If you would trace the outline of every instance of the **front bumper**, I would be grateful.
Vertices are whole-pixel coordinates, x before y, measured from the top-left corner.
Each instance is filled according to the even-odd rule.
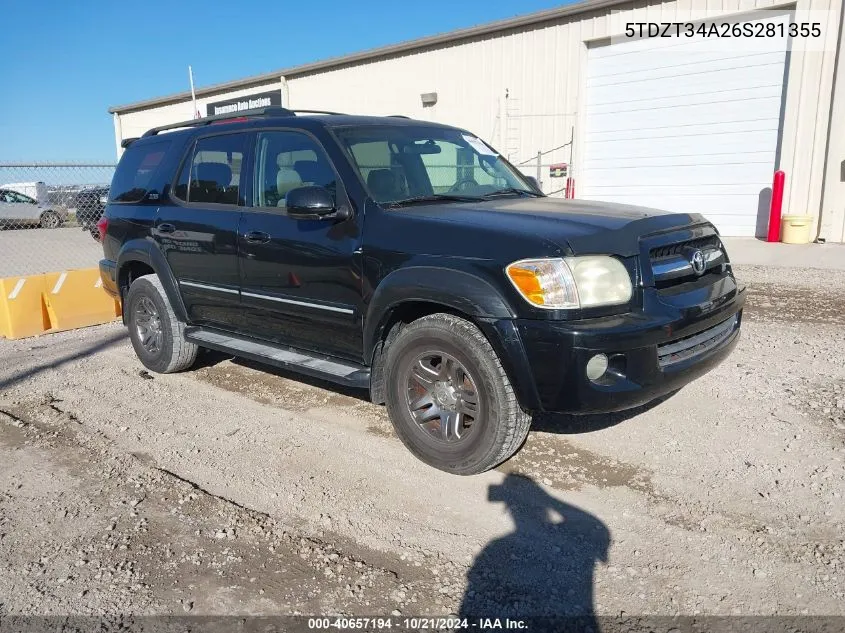
[[[564,321],[523,319],[492,321],[482,325],[503,362],[523,409],[565,413],[605,413],[637,407],[675,391],[711,370],[729,355],[738,341],[745,295],[744,290],[736,290],[728,299],[718,305],[682,310],[666,309],[576,321]],[[601,352],[610,358],[610,369],[600,380],[592,381],[586,376],[586,364],[591,357]],[[714,337],[700,334],[712,330]]]

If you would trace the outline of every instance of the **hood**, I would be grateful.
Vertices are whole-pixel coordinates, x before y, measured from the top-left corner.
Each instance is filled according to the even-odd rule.
[[[675,213],[642,207],[613,203],[545,197],[541,198],[500,198],[476,202],[421,205],[397,209],[390,212],[411,215],[432,221],[479,227],[488,231],[499,230],[504,233],[546,239],[575,254],[606,253],[625,257],[639,254],[639,237],[652,233],[704,223],[705,219],[699,214]]]

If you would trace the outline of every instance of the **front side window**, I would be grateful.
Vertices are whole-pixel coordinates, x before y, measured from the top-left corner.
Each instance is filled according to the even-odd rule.
[[[336,132],[347,151],[373,199],[380,203],[392,204],[418,200],[429,197],[476,199],[497,195],[538,195],[525,178],[482,141],[469,133],[458,130],[425,125],[415,126],[369,126],[338,128]]]
[[[189,158],[183,164],[173,190],[174,197],[191,204],[212,204],[235,205],[242,204],[241,189],[241,174],[248,136],[242,133],[236,133],[202,138],[198,139]]]
[[[337,185],[335,172],[319,145],[308,135],[292,131],[274,131],[259,133],[256,146],[255,184],[254,188],[255,194],[254,206],[284,208],[287,193],[296,188],[306,186],[318,186],[326,188],[336,200]]]
[[[130,145],[120,160],[111,185],[111,202],[117,202],[132,203],[139,202],[147,195],[150,184],[157,169],[161,163],[170,144],[169,140],[164,139],[154,142]]]

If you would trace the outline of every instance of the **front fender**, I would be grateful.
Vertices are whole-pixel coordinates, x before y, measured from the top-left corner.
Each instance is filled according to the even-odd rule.
[[[473,319],[490,342],[503,365],[522,407],[529,410],[536,410],[540,404],[533,382],[533,376],[518,333],[514,328],[513,320],[517,315],[515,308],[493,283],[473,272],[433,266],[415,266],[396,270],[385,277],[377,288],[369,305],[365,325],[364,353],[366,359],[377,360],[373,356],[392,311],[407,302],[427,302],[442,305],[464,314]],[[380,398],[380,368],[374,362],[374,377],[377,384],[374,398]]]
[[[153,241],[144,239],[135,239],[126,242],[120,249],[117,259],[117,278],[119,288],[127,267],[131,262],[141,262],[152,268],[159,278],[169,301],[178,319],[183,322],[188,322],[187,313],[176,280],[164,255]]]
[[[413,266],[396,270],[387,275],[378,285],[368,306],[364,327],[364,348],[365,358],[370,358],[391,311],[402,303],[413,302],[429,302],[443,305],[474,318],[497,319],[515,318],[516,313],[510,303],[490,281],[472,272],[434,266]]]

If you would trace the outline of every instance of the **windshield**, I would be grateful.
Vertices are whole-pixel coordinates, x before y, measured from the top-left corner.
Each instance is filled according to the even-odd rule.
[[[459,130],[422,125],[418,126],[393,125],[338,128],[335,132],[346,149],[373,199],[382,204],[398,204],[415,201],[440,200],[459,202],[480,199],[493,195],[538,195],[524,177],[477,137]]]

